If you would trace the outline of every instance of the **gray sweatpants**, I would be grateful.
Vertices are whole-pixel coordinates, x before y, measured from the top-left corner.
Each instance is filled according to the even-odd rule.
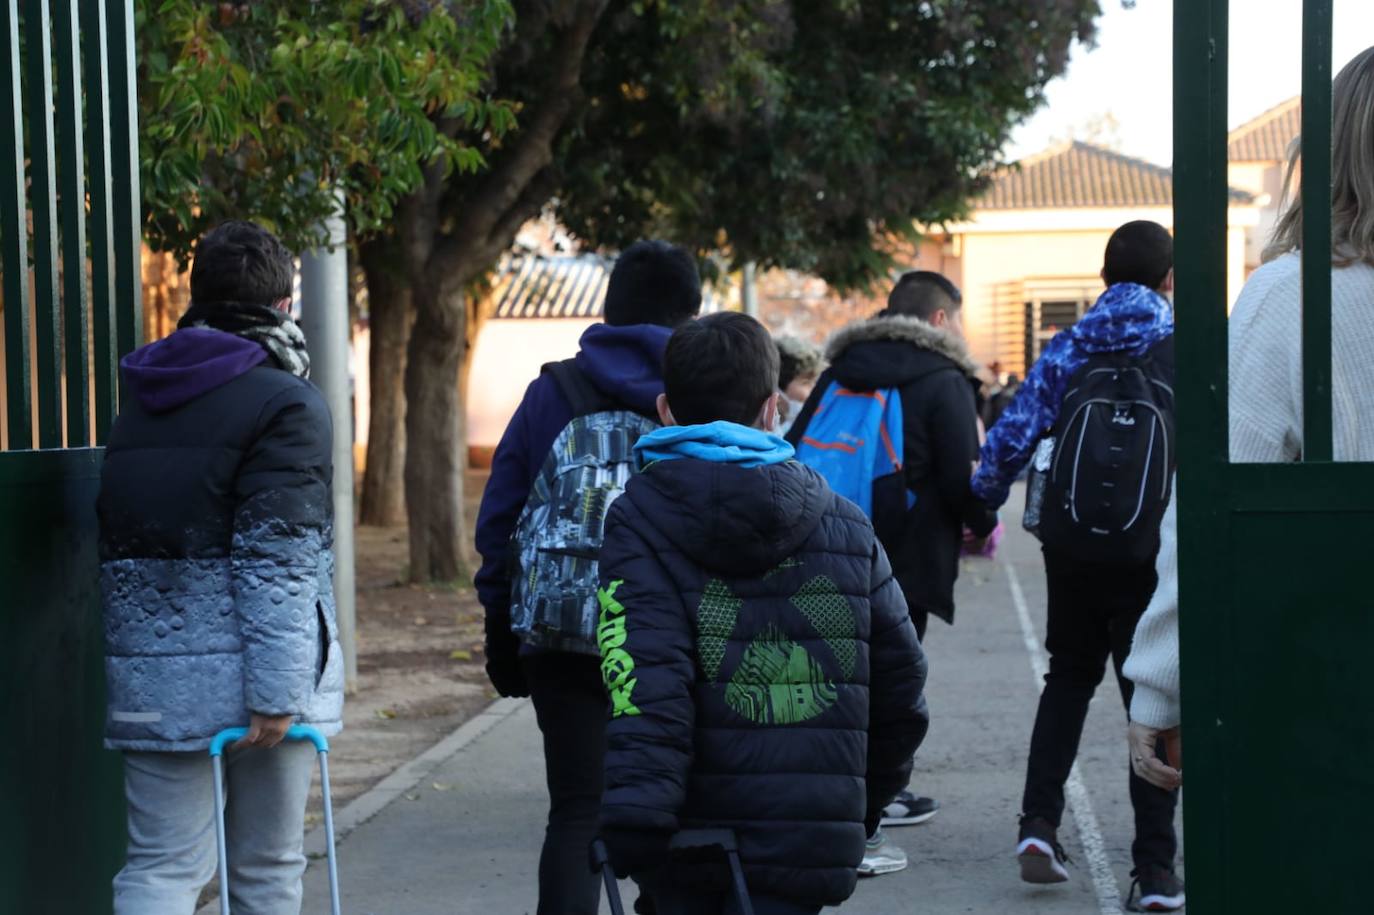
[[[129,840],[125,867],[113,878],[115,915],[192,915],[199,893],[216,873],[217,857],[211,760],[206,752],[125,752],[124,757]],[[304,812],[316,754],[310,743],[284,743],[270,750],[248,749],[225,752],[225,819],[231,907],[235,915],[298,915],[301,907],[301,878],[306,865],[303,849]]]

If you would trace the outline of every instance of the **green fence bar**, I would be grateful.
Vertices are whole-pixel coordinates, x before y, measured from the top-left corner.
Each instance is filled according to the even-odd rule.
[[[89,330],[86,279],[86,191],[84,173],[83,111],[81,85],[81,48],[77,0],[56,0],[54,31],[58,81],[58,131],[62,259],[64,353],[66,372],[66,447],[86,447],[90,442]]]
[[[32,434],[27,265],[27,226],[25,192],[24,124],[21,91],[18,0],[0,0],[0,79],[9,79],[9,88],[0,99],[0,147],[8,162],[0,179],[0,246],[4,246],[2,259],[5,339],[8,448],[16,450],[31,448]]]
[[[1331,462],[1333,455],[1332,406],[1331,233],[1332,0],[1305,0],[1303,5],[1302,94],[1302,281],[1304,416],[1304,461]]]
[[[1218,716],[1196,712],[1226,707],[1228,672],[1219,665],[1195,663],[1197,647],[1224,644],[1224,623],[1207,609],[1226,605],[1226,581],[1214,571],[1211,560],[1219,538],[1227,536],[1228,518],[1218,510],[1229,470],[1226,252],[1228,195],[1227,114],[1228,0],[1174,0],[1174,201],[1176,297],[1184,313],[1175,333],[1178,449],[1180,624],[1185,701],[1184,740],[1188,747],[1188,789],[1183,796],[1188,864],[1188,901],[1197,912],[1226,912],[1226,873],[1231,839],[1228,823],[1228,734]]]
[[[115,349],[114,224],[110,165],[109,72],[104,0],[81,0],[80,26],[83,49],[87,126],[86,142],[89,170],[91,292],[96,444],[105,445],[115,412],[117,358]]]
[[[1176,333],[1178,385],[1195,394],[1206,391],[1204,399],[1178,403],[1180,447],[1193,451],[1197,465],[1220,466],[1229,461],[1227,315],[1227,228],[1229,204],[1226,107],[1227,79],[1227,5],[1225,0],[1176,0],[1174,16],[1174,202],[1177,300],[1199,319],[1180,319]]]
[[[133,2],[118,3],[118,11],[110,8],[109,31],[111,158],[114,193],[115,231],[114,235],[117,330],[117,351],[121,356],[138,347],[142,336],[141,267],[141,196],[138,154],[135,34]]]
[[[47,0],[27,0],[24,11],[28,94],[26,116],[29,132],[30,186],[29,200],[33,223],[34,314],[35,322],[39,448],[62,447],[62,409],[60,397],[62,380],[57,281],[58,271],[58,251],[52,70],[49,5]]]

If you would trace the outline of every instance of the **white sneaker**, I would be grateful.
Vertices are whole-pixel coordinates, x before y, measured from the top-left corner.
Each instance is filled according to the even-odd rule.
[[[880,828],[876,834],[867,840],[864,857],[858,869],[859,876],[868,877],[897,872],[906,869],[909,863],[907,853],[894,843],[888,840]]]

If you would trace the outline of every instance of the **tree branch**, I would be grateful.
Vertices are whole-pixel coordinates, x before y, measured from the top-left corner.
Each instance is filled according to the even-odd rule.
[[[536,178],[547,171],[553,159],[553,145],[581,96],[579,87],[583,62],[593,33],[609,0],[583,0],[559,37],[551,59],[547,62],[549,77],[539,94],[542,102],[534,107],[509,148],[496,160],[471,194],[451,205],[459,208],[453,230],[437,240],[425,266],[432,276],[451,276],[454,281],[464,283],[472,277],[454,276],[454,266],[461,260],[485,263],[491,260],[471,257],[471,249],[502,251],[529,213],[529,189]],[[535,213],[552,190],[552,180],[541,182],[549,190],[534,208]]]

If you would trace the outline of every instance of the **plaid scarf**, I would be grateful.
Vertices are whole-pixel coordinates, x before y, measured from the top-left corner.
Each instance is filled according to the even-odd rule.
[[[309,378],[310,360],[303,332],[291,316],[268,305],[231,302],[193,303],[178,323],[178,328],[205,327],[236,335],[257,343],[263,347],[282,369],[301,378]]]

